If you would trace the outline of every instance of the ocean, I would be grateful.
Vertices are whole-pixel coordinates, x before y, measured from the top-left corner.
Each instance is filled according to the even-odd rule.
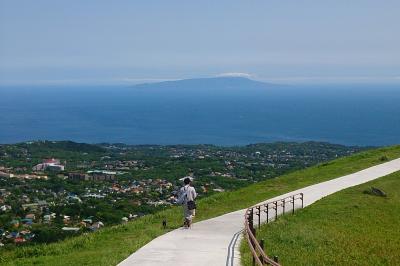
[[[242,145],[252,143],[283,141],[325,141],[338,144],[372,146],[400,144],[400,86],[382,85],[289,86],[266,89],[233,89],[228,87],[198,89],[167,88],[152,85],[147,87],[111,86],[15,86],[0,88],[0,143],[11,143],[34,140],[70,140],[89,143],[98,143],[102,142],[136,144],[193,144]]]

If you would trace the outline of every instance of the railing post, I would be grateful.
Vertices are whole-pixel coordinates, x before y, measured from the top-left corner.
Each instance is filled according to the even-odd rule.
[[[277,220],[278,214],[278,207],[277,206],[278,202],[276,200],[275,202],[275,220]]]
[[[304,195],[302,192],[301,194],[302,208],[304,208]]]
[[[254,237],[256,239],[256,230],[257,229],[253,228],[251,230]],[[253,255],[253,265],[255,265],[255,258]],[[253,243],[252,239],[251,241],[254,248],[255,244],[256,243]],[[256,241],[258,240],[254,240]]]
[[[285,213],[285,205],[286,199],[283,199],[282,202],[283,212],[283,216]]]
[[[267,220],[267,224],[269,221],[269,205],[267,202],[266,208]]]
[[[259,206],[256,207],[258,211],[257,213],[258,217],[258,229],[260,229],[261,220],[260,216],[261,218],[261,207]]]
[[[253,229],[253,207],[250,211],[249,218],[249,225],[250,229]]]
[[[292,214],[294,214],[295,208],[295,197],[293,194],[292,199]]]

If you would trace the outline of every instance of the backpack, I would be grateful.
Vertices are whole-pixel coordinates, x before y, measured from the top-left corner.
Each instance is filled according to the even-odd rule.
[[[183,204],[185,199],[187,195],[186,196],[187,192],[185,190],[185,193],[180,194],[176,202],[178,204]]]

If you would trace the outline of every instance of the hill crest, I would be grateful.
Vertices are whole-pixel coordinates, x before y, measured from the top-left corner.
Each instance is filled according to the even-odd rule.
[[[196,78],[167,81],[152,83],[146,83],[135,85],[134,84],[133,88],[138,88],[142,89],[147,88],[159,88],[166,89],[170,88],[179,89],[205,89],[209,88],[234,89],[265,89],[286,86],[284,85],[269,83],[258,81],[243,77],[212,77],[210,78]]]

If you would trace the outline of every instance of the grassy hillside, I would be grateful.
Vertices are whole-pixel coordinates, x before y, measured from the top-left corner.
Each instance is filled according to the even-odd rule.
[[[400,265],[400,171],[388,176],[333,194],[298,212],[294,215],[289,215],[281,217],[275,222],[263,226],[257,233],[259,239],[264,238],[267,248],[267,252],[269,256],[277,255],[283,265]],[[251,265],[250,253],[246,243],[242,242],[242,264]],[[378,187],[387,193],[387,197],[381,197],[364,193],[372,187]]]
[[[5,265],[26,265],[30,264],[65,265],[115,265],[148,242],[167,231],[162,229],[161,222],[164,217],[168,220],[169,230],[179,227],[181,223],[181,209],[177,207],[166,210],[154,215],[149,215],[136,220],[125,225],[121,225],[104,229],[95,233],[65,240],[59,243],[18,248],[12,251],[0,251],[0,262]],[[299,188],[354,172],[380,163],[384,161],[400,157],[400,146],[396,146],[368,151],[296,172],[252,185],[236,191],[217,194],[199,201],[197,220],[208,219],[232,211],[244,208],[271,197]]]

